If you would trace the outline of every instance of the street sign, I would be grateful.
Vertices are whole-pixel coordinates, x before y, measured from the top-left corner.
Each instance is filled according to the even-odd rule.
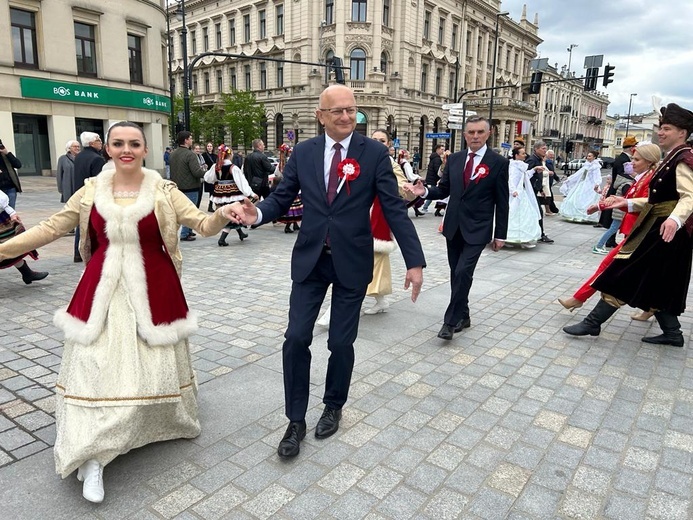
[[[396,149],[400,148],[400,140],[399,138],[395,138],[393,141],[393,145]]]
[[[512,148],[511,144],[509,143],[504,142],[500,145],[502,149],[508,149],[508,150]]]
[[[450,133],[444,132],[441,132],[437,133],[426,133],[425,136],[428,139],[449,139],[451,135]]]
[[[449,114],[455,116],[461,116],[465,115],[465,111],[467,117],[474,116],[478,114],[474,111],[458,109],[450,109]]]
[[[464,109],[465,103],[456,103],[452,104],[446,104],[442,105],[442,110],[460,109],[460,110]]]
[[[461,115],[452,115],[452,114],[448,116],[448,122],[458,123],[462,123],[465,121],[465,117]]]
[[[448,123],[448,129],[453,130],[463,130],[464,126],[463,124],[459,123]]]
[[[293,142],[295,137],[294,131],[293,130],[289,130],[286,132],[287,140],[288,140]]]

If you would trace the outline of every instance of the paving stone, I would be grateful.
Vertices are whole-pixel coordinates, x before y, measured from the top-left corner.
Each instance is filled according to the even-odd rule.
[[[597,518],[599,512],[601,507],[601,500],[599,497],[582,492],[573,488],[569,488],[566,493],[561,505],[560,511],[569,518],[583,519],[587,520]]]
[[[186,484],[170,493],[163,498],[154,503],[152,508],[165,518],[172,518],[184,511],[198,502],[205,496],[203,492],[188,484]]]
[[[18,428],[12,428],[1,433],[0,434],[0,448],[7,451],[13,451],[34,441],[32,436]]]
[[[284,487],[274,484],[267,488],[250,500],[244,503],[243,506],[246,510],[256,517],[263,519],[271,518],[278,510],[293,499],[296,495],[285,488]]]
[[[690,502],[662,492],[655,492],[650,499],[647,510],[647,514],[653,518],[664,520],[685,520],[689,518],[688,511]]]
[[[353,465],[343,462],[318,481],[319,485],[337,495],[340,495],[344,493],[365,475],[365,471]]]
[[[644,518],[647,504],[645,500],[639,500],[633,497],[625,496],[621,494],[613,494],[608,500],[604,509],[604,513],[605,517],[615,520],[636,520]]]
[[[404,479],[403,475],[386,467],[378,466],[366,475],[358,484],[359,488],[381,500],[396,486]]]
[[[427,500],[427,495],[405,486],[401,486],[396,489],[385,498],[376,508],[377,511],[392,518],[405,519],[412,518]]]

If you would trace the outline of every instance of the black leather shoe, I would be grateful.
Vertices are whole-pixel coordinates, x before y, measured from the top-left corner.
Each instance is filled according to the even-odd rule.
[[[75,254],[73,259],[74,263],[81,263],[83,260],[80,254]]]
[[[197,239],[193,236],[191,235],[187,235],[189,236],[179,238],[181,239],[179,240],[182,241],[194,241]]]
[[[666,345],[677,347],[684,347],[684,339],[682,333],[679,332],[678,334],[667,334],[665,333],[660,335],[648,337],[643,337],[641,341],[649,344]]]
[[[279,457],[284,458],[292,458],[298,455],[300,451],[300,442],[305,438],[306,432],[306,423],[304,419],[303,421],[294,422],[290,422],[284,436],[280,442],[277,451]]]
[[[337,432],[339,426],[339,422],[342,416],[342,411],[334,409],[328,406],[327,405],[322,415],[317,424],[315,432],[315,437],[319,439],[327,438]]]
[[[548,236],[544,235],[542,235],[538,242],[545,243],[554,243],[554,240],[550,239]]]
[[[468,328],[471,326],[471,322],[469,318],[462,318],[456,325],[453,332],[457,333],[461,332],[463,329]]]
[[[446,340],[452,340],[454,330],[452,326],[445,324],[444,323],[438,334],[438,338],[439,338]]]

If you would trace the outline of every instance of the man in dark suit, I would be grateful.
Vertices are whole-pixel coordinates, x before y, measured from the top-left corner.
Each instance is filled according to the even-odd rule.
[[[448,156],[440,184],[427,188],[420,183],[404,185],[406,190],[432,201],[450,196],[443,226],[443,234],[447,240],[448,261],[451,269],[451,300],[445,312],[443,325],[438,335],[440,339],[451,340],[454,333],[470,326],[470,317],[468,299],[476,264],[485,246],[491,241],[494,252],[502,249],[506,238],[509,212],[508,160],[486,146],[490,133],[489,122],[483,118],[475,116],[467,119],[464,134],[469,149]],[[495,232],[493,226],[495,214]]]
[[[103,143],[100,137],[97,133],[89,132],[82,132],[80,135],[80,141],[82,145],[82,151],[75,157],[74,164],[74,193],[83,187],[86,179],[98,175],[106,162],[102,154]],[[82,258],[79,251],[80,233],[80,229],[78,225],[75,229],[74,248],[74,262],[82,262]]]
[[[387,148],[380,143],[355,132],[357,109],[353,92],[343,85],[333,85],[322,91],[316,115],[326,134],[297,144],[283,172],[283,180],[273,193],[255,207],[247,199],[232,206],[238,223],[264,224],[284,215],[300,190],[304,209],[301,231],[296,241],[291,262],[292,282],[288,325],[283,346],[283,364],[286,414],[290,423],[278,448],[278,456],[285,458],[297,456],[306,431],[305,416],[308,404],[312,336],[313,328],[328,287],[332,285],[331,313],[328,343],[330,353],[323,401],[325,408],[314,435],[318,438],[328,437],[337,431],[343,406],[347,399],[354,360],[353,344],[357,336],[361,304],[372,276],[374,255],[370,218],[370,209],[377,195],[385,216],[402,252],[407,268],[405,287],[412,285],[412,302],[418,297],[423,278],[424,256],[415,228],[408,217],[405,205],[400,197]],[[345,175],[352,170],[349,180]]]
[[[543,243],[554,243],[554,240],[550,239],[544,232],[543,219],[543,206],[548,206],[550,202],[550,198],[547,194],[551,189],[548,182],[549,176],[549,171],[545,163],[545,159],[548,147],[544,141],[539,140],[534,143],[533,148],[533,152],[525,161],[528,165],[528,170],[534,170],[530,182],[535,193],[540,212],[540,218],[539,223],[541,230],[541,236],[538,242]],[[553,212],[547,212],[548,215],[553,215]]]
[[[264,153],[265,145],[262,139],[255,139],[252,143],[253,150],[245,159],[243,168],[245,176],[253,192],[262,198],[266,198],[270,192],[269,175],[273,174],[275,170],[268,158]]]
[[[624,173],[624,165],[632,160],[632,156],[634,148],[638,143],[637,139],[632,136],[626,136],[623,142],[623,150],[619,156],[615,158],[612,168],[611,183],[606,196],[616,195],[617,177],[620,176],[625,177],[632,183],[632,179]],[[612,220],[612,210],[609,209],[601,211],[599,223],[593,227],[603,227],[607,229],[611,226]],[[616,233],[605,244],[606,247],[616,247]]]

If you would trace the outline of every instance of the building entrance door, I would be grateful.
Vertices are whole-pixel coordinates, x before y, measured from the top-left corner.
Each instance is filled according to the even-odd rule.
[[[21,175],[41,175],[44,170],[49,175],[51,171],[51,162],[47,123],[47,116],[40,116],[17,114],[13,114],[15,148],[14,155],[21,161],[22,167],[20,170]]]

